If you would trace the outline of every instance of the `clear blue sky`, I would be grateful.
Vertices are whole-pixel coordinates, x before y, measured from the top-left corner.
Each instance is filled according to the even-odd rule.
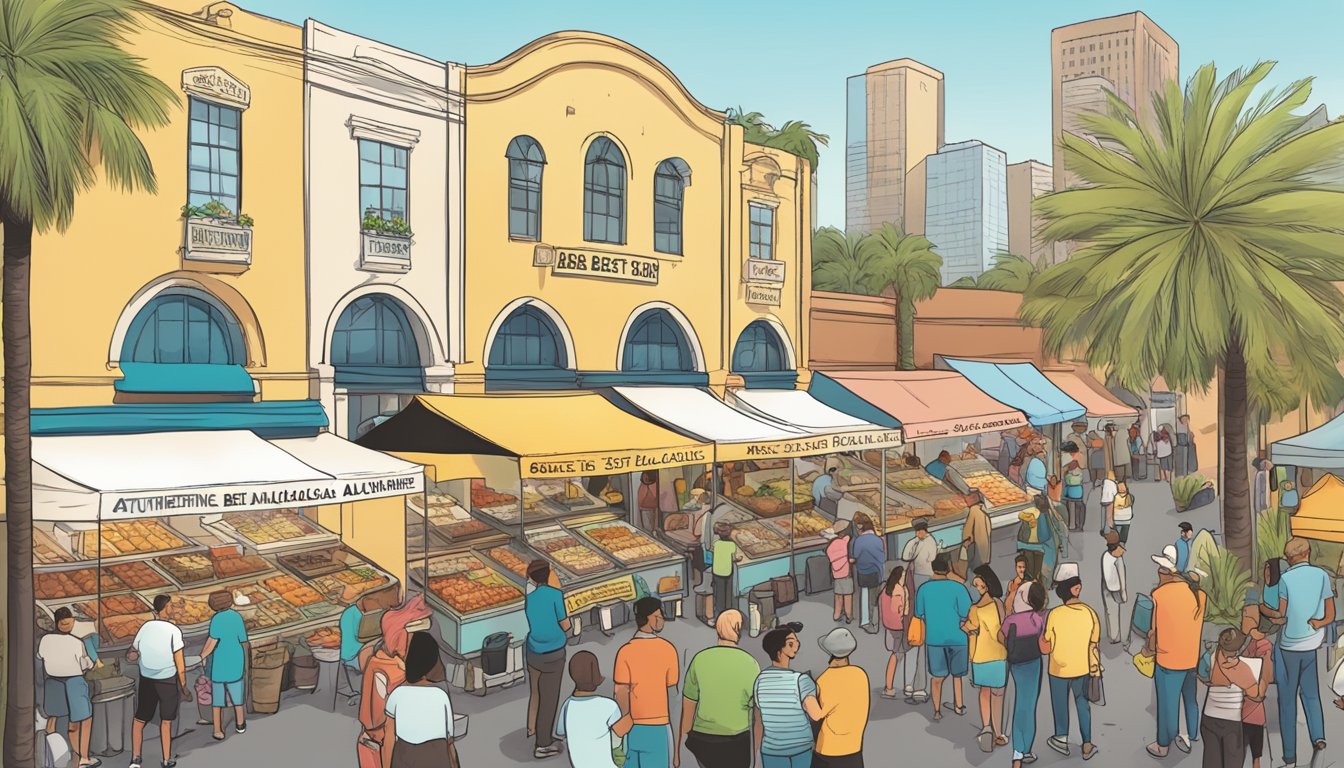
[[[946,73],[946,139],[950,142],[975,138],[1005,150],[1011,163],[1030,158],[1050,162],[1049,30],[1081,20],[1143,10],[1179,42],[1182,81],[1200,64],[1213,61],[1224,71],[1263,59],[1280,62],[1272,76],[1279,85],[1304,76],[1317,77],[1310,107],[1325,102],[1332,118],[1344,110],[1344,0],[1242,0],[1145,2],[1100,0],[867,1],[755,2],[562,0],[378,0],[237,0],[247,9],[297,23],[308,17],[438,59],[477,64],[495,61],[535,38],[562,29],[585,29],[625,39],[663,61],[700,101],[718,109],[739,106],[764,113],[772,123],[801,118],[833,139],[821,156],[818,225],[843,225],[844,80],[875,63],[908,56]]]

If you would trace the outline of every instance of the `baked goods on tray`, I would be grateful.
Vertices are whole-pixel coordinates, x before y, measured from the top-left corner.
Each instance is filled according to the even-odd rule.
[[[101,538],[101,558],[107,558],[127,555],[146,554],[188,547],[188,543],[157,520],[135,520],[122,522],[102,522],[96,536],[94,531],[86,531],[80,537],[80,554],[87,559],[100,557],[99,542]]]
[[[263,580],[264,585],[294,607],[301,607],[318,603],[324,600],[323,596],[308,586],[289,576],[281,575]]]
[[[610,565],[604,558],[585,544],[566,531],[554,528],[547,530],[527,533],[528,543],[545,554],[571,573],[581,576],[599,572],[609,569]]]
[[[171,596],[171,600],[163,615],[170,621],[180,627],[185,627],[208,622],[214,616],[214,611],[208,606],[208,594],[200,594],[188,595],[179,593]]]
[[[185,585],[214,580],[215,576],[214,563],[207,555],[198,553],[185,553],[157,557],[155,562],[168,571],[178,583]]]
[[[789,545],[788,541],[775,531],[759,521],[753,521],[735,525],[730,536],[747,555],[754,558],[774,554],[787,549]]]
[[[339,648],[341,643],[341,634],[338,629],[330,627],[322,627],[308,635],[305,639],[310,648],[321,648],[332,649]]]
[[[127,615],[149,611],[149,606],[145,601],[133,594],[116,595],[106,596],[98,600],[90,600],[78,603],[74,606],[77,613],[88,619],[94,619],[100,617]]]
[[[216,576],[220,579],[225,580],[267,571],[271,568],[270,563],[263,558],[255,555],[234,555],[217,556],[213,558]]]
[[[294,510],[288,509],[277,509],[254,512],[238,513],[224,513],[223,520],[241,535],[256,545],[266,545],[309,536],[321,535],[327,532],[306,519]]]
[[[623,523],[617,522],[584,529],[584,534],[591,539],[602,549],[623,563],[631,564],[673,555],[670,550],[641,532]]]
[[[104,574],[110,573],[132,590],[144,590],[157,589],[171,586],[169,582],[158,572],[147,563],[143,562],[130,562],[105,566]]]
[[[362,560],[340,545],[313,550],[279,555],[277,559],[282,564],[305,578],[312,578],[337,572],[355,564],[363,564]]]
[[[152,613],[140,613],[117,616],[105,616],[102,620],[102,634],[109,643],[118,644],[132,641],[142,625],[152,619]]]
[[[68,552],[58,545],[52,537],[40,528],[34,527],[32,531],[33,539],[33,555],[35,563],[47,565],[71,562],[75,559]]]
[[[529,563],[507,546],[497,546],[486,550],[485,554],[501,566],[518,576],[526,578],[527,570]]]
[[[35,597],[44,600],[54,600],[98,594],[98,568],[89,567],[55,572],[40,572],[34,574]],[[102,592],[122,591],[127,588],[126,584],[108,570],[104,570],[101,576]]]
[[[523,593],[516,587],[504,581],[497,576],[493,579],[474,579],[462,574],[431,578],[428,587],[434,594],[459,613],[467,614],[506,604],[523,598]]]

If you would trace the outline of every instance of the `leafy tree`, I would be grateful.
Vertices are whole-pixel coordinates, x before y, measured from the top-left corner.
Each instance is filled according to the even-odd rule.
[[[31,486],[29,289],[33,231],[64,230],[74,217],[76,195],[92,186],[100,176],[122,190],[156,191],[152,164],[135,131],[166,125],[175,93],[145,71],[140,61],[121,48],[135,25],[132,0],[4,0],[0,5],[0,222],[3,226],[3,285],[4,437],[8,558],[7,691],[3,765],[34,765],[34,601],[32,567],[32,490]]]
[[[982,274],[976,281],[976,286],[982,289],[1024,293],[1041,271],[1040,266],[1024,256],[1004,252],[995,255],[993,266]]]
[[[822,227],[814,232],[812,248],[813,289],[818,290],[865,295],[873,295],[872,287],[875,277],[871,252],[861,255],[859,246],[864,236],[858,233],[846,233],[834,227]]]
[[[1250,411],[1259,404],[1279,409],[1305,394],[1314,402],[1339,402],[1344,386],[1335,361],[1344,358],[1344,296],[1332,282],[1344,280],[1344,189],[1338,181],[1344,155],[1344,124],[1298,133],[1304,118],[1294,114],[1310,97],[1310,80],[1303,80],[1247,103],[1275,65],[1263,62],[1218,80],[1213,64],[1201,67],[1182,90],[1173,82],[1156,98],[1152,125],[1141,123],[1132,109],[1113,97],[1107,113],[1083,115],[1083,127],[1099,145],[1065,132],[1061,140],[1067,165],[1086,185],[1037,198],[1047,240],[1081,243],[1070,259],[1046,271],[1028,289],[1021,317],[1044,328],[1049,352],[1080,349],[1091,366],[1108,369],[1126,387],[1145,390],[1158,374],[1178,390],[1201,391],[1220,376],[1219,418],[1223,432],[1223,525],[1227,546],[1242,562],[1253,562],[1248,453]]]
[[[952,288],[967,289],[974,289],[979,287],[976,278],[971,276],[962,276],[946,287]]]
[[[891,290],[897,299],[899,367],[904,370],[915,369],[913,348],[914,332],[914,303],[933,297],[940,285],[940,270],[943,260],[933,249],[933,244],[923,235],[907,235],[894,225],[886,222],[877,230],[862,239],[857,248],[859,260],[872,263],[873,279],[871,286],[874,294]]]
[[[744,138],[746,142],[779,149],[802,157],[807,160],[815,174],[819,161],[819,152],[818,145],[829,145],[829,136],[815,131],[805,122],[793,120],[788,121],[778,129],[764,120],[764,116],[759,112],[746,112],[740,107],[729,109],[727,122],[744,126]]]

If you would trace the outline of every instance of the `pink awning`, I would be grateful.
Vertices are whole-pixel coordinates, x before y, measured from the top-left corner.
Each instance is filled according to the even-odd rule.
[[[834,371],[823,374],[855,395],[899,421],[907,441],[991,432],[1026,426],[1029,422],[1024,414],[990,397],[956,371],[920,370],[916,371]]]

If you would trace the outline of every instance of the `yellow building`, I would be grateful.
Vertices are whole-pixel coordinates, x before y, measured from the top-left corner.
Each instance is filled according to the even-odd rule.
[[[810,271],[810,168],[794,155],[743,143],[743,128],[727,123],[725,114],[701,105],[660,62],[623,41],[589,33],[561,32],[536,40],[493,64],[465,69],[467,136],[464,359],[457,368],[457,391],[592,387],[623,383],[700,384],[722,390],[747,378],[754,385],[792,386],[807,358],[803,331]]]

